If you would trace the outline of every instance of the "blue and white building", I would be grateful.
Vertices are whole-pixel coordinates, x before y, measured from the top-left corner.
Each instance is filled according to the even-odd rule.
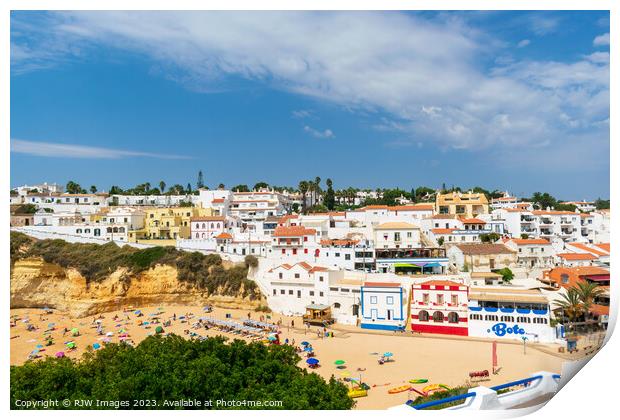
[[[404,330],[407,324],[408,294],[408,290],[399,283],[383,282],[365,282],[361,289],[361,328],[387,330]]]
[[[550,343],[558,341],[561,335],[560,328],[551,327],[551,313],[548,298],[536,289],[523,289],[503,287],[494,287],[492,288],[470,288],[468,307],[468,336],[500,339],[508,339],[531,342]]]

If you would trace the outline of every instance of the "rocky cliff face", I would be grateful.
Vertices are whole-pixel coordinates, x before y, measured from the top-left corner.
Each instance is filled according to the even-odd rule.
[[[136,275],[128,275],[126,269],[121,268],[112,273],[102,281],[89,283],[76,269],[65,269],[55,264],[49,264],[38,258],[26,258],[15,262],[11,274],[11,308],[48,307],[68,312],[74,317],[82,317],[101,312],[116,310],[129,305],[138,306],[153,306],[169,304],[203,305],[207,303],[229,308],[252,309],[264,302],[238,296],[224,296],[217,294],[209,295],[206,291],[179,281],[176,268],[165,265],[160,265]]]

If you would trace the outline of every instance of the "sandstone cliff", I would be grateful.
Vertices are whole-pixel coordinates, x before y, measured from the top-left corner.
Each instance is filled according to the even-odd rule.
[[[180,304],[197,305],[212,304],[224,307],[250,309],[265,303],[261,300],[252,300],[248,297],[242,298],[242,291],[236,296],[224,296],[217,293],[210,295],[204,290],[178,280],[176,268],[166,265],[157,265],[150,269],[134,275],[127,273],[126,269],[120,268],[101,281],[89,282],[76,270],[45,262],[39,258],[26,258],[15,261],[11,273],[11,308],[38,307],[48,307],[68,312],[75,317],[87,316],[100,312],[116,310],[129,305],[138,306],[153,306],[169,304]]]

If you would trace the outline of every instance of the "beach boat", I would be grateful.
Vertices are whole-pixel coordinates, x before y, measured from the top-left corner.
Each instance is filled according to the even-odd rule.
[[[407,391],[411,388],[410,385],[405,385],[401,386],[389,389],[388,392],[390,394],[394,394],[402,392]]]
[[[351,398],[355,398],[364,397],[368,395],[368,393],[366,389],[358,388],[360,387],[356,387],[351,389],[348,391],[348,396]]]

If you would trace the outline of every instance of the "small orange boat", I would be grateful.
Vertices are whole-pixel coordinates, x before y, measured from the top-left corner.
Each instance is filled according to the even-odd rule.
[[[412,387],[409,385],[403,385],[403,386],[392,388],[388,390],[388,393],[391,394],[399,393],[402,392],[407,391]]]

